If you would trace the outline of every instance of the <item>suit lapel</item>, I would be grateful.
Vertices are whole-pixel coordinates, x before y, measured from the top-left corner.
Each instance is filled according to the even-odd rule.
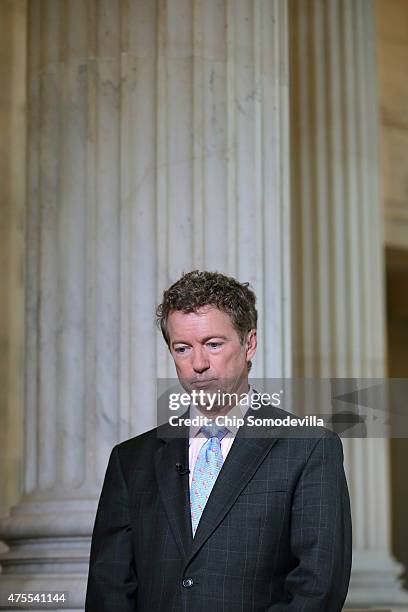
[[[183,437],[167,438],[165,434],[161,436],[165,443],[157,451],[155,457],[155,464],[156,476],[160,495],[173,533],[182,554],[185,558],[192,547],[192,533],[189,496],[189,480],[188,473],[184,474],[178,473],[176,467],[178,463],[187,469],[189,464],[188,451],[188,437],[183,430]],[[166,431],[165,427],[162,431]]]

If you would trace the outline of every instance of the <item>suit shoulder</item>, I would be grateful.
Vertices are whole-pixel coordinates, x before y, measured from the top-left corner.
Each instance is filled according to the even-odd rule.
[[[267,417],[274,419],[275,424],[278,420],[278,426],[282,437],[290,439],[295,443],[297,442],[306,441],[308,446],[312,449],[321,439],[332,439],[336,441],[336,445],[342,446],[341,440],[338,434],[324,425],[315,423],[312,417],[316,416],[316,419],[323,418],[318,415],[299,415],[277,406],[267,405],[265,408],[267,412]],[[265,416],[265,412],[259,411],[259,416]],[[281,423],[283,424],[287,423],[289,425],[279,427]],[[293,420],[297,422],[293,425]]]
[[[145,460],[154,453],[161,444],[161,442],[159,433],[161,428],[157,427],[129,439],[128,439],[116,445],[112,452],[116,450],[118,452],[122,465],[125,466],[130,463],[134,464],[134,461]]]
[[[158,435],[159,427],[154,428],[147,431],[125,440],[117,444],[117,448],[121,451],[123,451],[129,448],[134,448],[141,445],[148,443],[155,439],[157,439]]]
[[[308,415],[302,415],[296,414],[286,409],[270,404],[264,406],[264,408],[267,412],[267,416],[274,419],[278,419],[282,421],[289,418],[290,420],[295,419],[298,424],[296,427],[303,427],[307,424],[302,422],[306,417]],[[316,425],[310,428],[322,434],[316,437],[323,437],[327,435],[333,434],[333,432],[327,428],[320,425]],[[265,414],[262,409],[259,411],[259,415],[264,416]],[[319,415],[312,415],[318,418],[320,418]]]

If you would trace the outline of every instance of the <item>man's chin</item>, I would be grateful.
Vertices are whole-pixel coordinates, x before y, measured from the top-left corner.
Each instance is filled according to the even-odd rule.
[[[211,407],[210,405],[206,406],[201,405],[197,405],[197,409],[204,415],[210,418],[218,416],[218,415],[228,413],[231,408],[231,406],[221,406],[217,405]]]
[[[189,382],[182,383],[183,388],[189,393],[197,396],[201,396],[205,397],[206,395],[213,396],[219,393],[224,393],[219,381],[202,381],[193,383]]]
[[[207,414],[225,412],[229,410],[243,398],[235,390],[237,386],[236,381],[229,380],[213,379],[215,380],[202,381],[180,380],[180,382],[186,392],[191,396],[193,403],[199,409],[203,411]]]
[[[193,401],[197,406],[202,408],[208,412],[211,408],[212,409],[216,410],[216,408],[219,403],[216,399],[222,394],[222,390],[220,390],[218,385],[211,385],[210,384],[203,386],[193,386],[193,391],[192,395]]]

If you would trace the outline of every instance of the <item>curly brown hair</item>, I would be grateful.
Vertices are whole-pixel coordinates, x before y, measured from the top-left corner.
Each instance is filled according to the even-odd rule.
[[[255,293],[250,289],[248,282],[242,283],[233,278],[218,272],[212,272],[195,270],[184,274],[181,278],[164,291],[162,303],[156,309],[157,324],[161,329],[164,340],[170,350],[170,342],[167,327],[167,318],[171,311],[181,311],[185,313],[195,312],[203,306],[211,305],[228,314],[234,327],[238,334],[241,344],[243,344],[249,331],[257,328],[257,311],[255,307],[256,301]],[[251,367],[251,362],[248,362],[248,371]]]

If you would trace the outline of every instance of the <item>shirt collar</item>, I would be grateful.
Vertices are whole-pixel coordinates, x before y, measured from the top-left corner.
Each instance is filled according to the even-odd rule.
[[[249,401],[244,404],[239,403],[232,407],[228,414],[229,417],[233,417],[240,418],[244,417],[251,404],[254,391],[253,387],[249,383],[248,397],[249,395]],[[191,425],[189,429],[189,433],[190,445],[192,438],[197,437],[197,436],[201,428],[199,425]],[[194,404],[190,404],[189,409],[189,417],[192,418],[203,415]],[[237,433],[239,428],[232,425],[228,428],[234,438]]]

